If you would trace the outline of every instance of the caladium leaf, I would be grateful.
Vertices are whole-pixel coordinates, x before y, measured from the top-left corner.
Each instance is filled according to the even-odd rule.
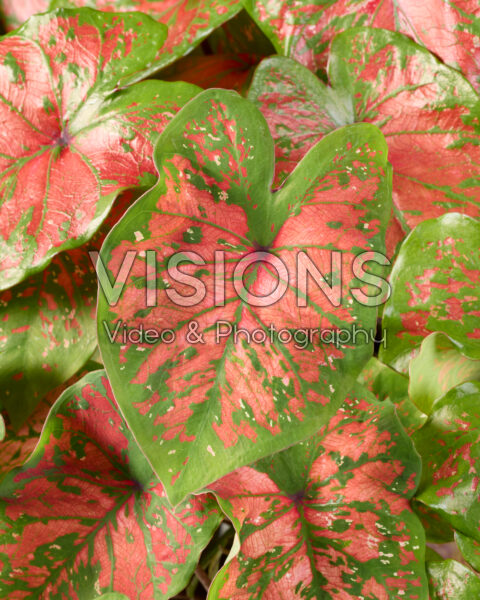
[[[412,434],[416,430],[420,428],[427,420],[427,415],[420,411],[411,400],[409,396],[409,379],[403,374],[398,372],[384,364],[373,356],[362,371],[358,379],[360,383],[369,389],[375,396],[380,401],[390,400],[395,406],[400,421],[408,434]]]
[[[454,560],[427,562],[427,568],[431,593],[430,600],[469,600],[479,597],[480,593],[480,578],[469,568]]]
[[[446,334],[463,354],[472,359],[480,359],[480,252],[478,244],[480,237],[480,221],[463,215],[450,214],[422,223],[410,234],[403,244],[390,276],[392,293],[384,308],[383,325],[388,332],[388,342],[386,348],[379,348],[382,361],[394,365],[405,360],[430,332],[441,332]]]
[[[275,184],[279,187],[310,149],[326,134],[337,128],[356,122],[351,98],[345,91],[334,89],[326,85],[305,67],[291,59],[283,57],[272,57],[262,61],[255,72],[247,97],[258,105],[267,122],[275,144],[276,169],[275,176]]]
[[[63,392],[89,372],[100,369],[102,367],[90,359],[82,370],[77,373],[66,382],[50,392],[38,403],[33,414],[28,417],[19,429],[14,429],[10,421],[6,429],[6,434],[5,438],[0,445],[0,480],[7,473],[15,468],[22,466],[35,448],[38,442],[44,424],[51,408],[55,402]]]
[[[113,229],[102,248],[101,257],[110,284],[122,270],[131,269],[118,285],[119,299],[99,296],[99,340],[102,356],[117,399],[133,433],[162,480],[173,503],[232,470],[308,437],[334,414],[372,351],[376,327],[376,309],[353,300],[352,289],[360,287],[369,295],[379,294],[376,285],[363,287],[350,270],[359,253],[383,250],[382,233],[389,214],[389,172],[384,141],[378,129],[364,123],[334,132],[311,151],[277,195],[270,192],[274,163],[272,141],[262,115],[250,102],[227,90],[205,91],[186,106],[166,128],[157,145],[155,159],[160,176],[157,186],[137,201],[122,221]],[[303,252],[342,294],[340,303],[312,283],[306,292],[296,272],[298,254]],[[182,273],[193,277],[180,285],[171,261],[186,261],[195,251],[194,264],[182,265]],[[342,278],[331,257],[336,249],[344,266]],[[141,328],[156,330],[156,339],[137,335]],[[348,331],[339,344],[331,343],[339,330]],[[188,299],[193,281],[198,294]],[[356,328],[365,332],[354,336]]]
[[[0,597],[15,600],[23,598],[48,598],[52,600],[85,600],[114,590],[140,600],[165,599],[172,597],[187,584],[200,554],[221,520],[215,501],[207,496],[195,498],[174,510],[168,504],[162,487],[134,440],[118,411],[104,371],[98,371],[88,375],[61,396],[50,413],[35,451],[24,466],[8,474],[0,484]]]
[[[421,0],[341,0],[326,2],[322,0],[248,0],[246,5],[252,16],[273,42],[278,53],[292,57],[313,71],[326,69],[330,42],[335,35],[353,26],[369,26],[393,30],[407,35],[426,47],[448,64],[461,70],[475,86],[479,84],[480,56],[477,43],[480,20],[480,8],[476,0]]]
[[[242,0],[82,0],[0,0],[9,28],[15,28],[34,14],[58,8],[88,7],[107,12],[122,12],[139,11],[168,26],[168,36],[157,61],[157,67],[166,65],[190,51],[212,32],[240,11],[242,7]]]
[[[209,487],[216,493],[222,508],[235,524],[241,543],[238,554],[219,574],[212,585],[209,597],[213,600],[243,600],[310,599],[404,598],[428,599],[423,560],[425,550],[422,527],[410,509],[408,499],[412,497],[420,470],[420,462],[411,442],[396,418],[393,405],[389,402],[379,403],[357,384],[349,398],[328,424],[309,440],[280,453],[233,472]]]
[[[279,163],[276,175],[278,185],[301,158],[326,132],[345,124],[362,121],[375,123],[384,131],[389,147],[389,159],[394,169],[393,198],[397,216],[406,232],[425,219],[456,211],[476,217],[480,216],[480,179],[478,175],[480,160],[480,148],[478,144],[480,107],[478,95],[460,73],[442,63],[433,55],[404,36],[383,30],[357,28],[339,35],[332,44],[328,71],[329,87],[313,75],[309,70],[289,59],[276,57],[262,62],[254,77],[248,97],[259,106],[267,120],[276,143],[276,152]]]
[[[453,389],[434,405],[432,413],[424,427],[413,434],[414,443],[424,462],[421,482],[416,499],[438,514],[460,532],[480,541],[480,532],[478,526],[480,515],[479,489],[478,488],[480,443],[480,383],[469,382]]]
[[[410,361],[410,375],[409,394],[411,401],[425,413],[430,414],[437,400],[446,394],[450,389],[470,380],[480,380],[480,361],[469,359],[461,354],[459,350],[446,335],[435,333],[428,336],[422,343],[419,354]]]
[[[478,90],[480,82],[480,54],[478,46],[478,39],[480,23],[480,5],[474,0],[424,0],[420,3],[413,0],[402,0],[393,2],[398,5],[398,17],[396,25],[398,30],[408,35],[438,56],[446,63],[460,70]]]
[[[21,284],[0,294],[0,404],[8,413],[14,428],[19,428],[47,393],[65,381],[81,368],[93,353],[97,344],[95,323],[97,288],[96,274],[86,249],[77,249],[57,256],[49,267],[41,273],[31,277]]]
[[[153,185],[152,143],[173,113],[199,90],[191,86],[150,81],[127,87],[149,73],[165,37],[165,27],[144,15],[132,13],[127,15],[103,14],[87,9],[57,11],[32,18],[18,31],[0,40],[0,74],[2,78],[4,100],[0,106],[4,126],[0,134],[0,169],[3,173],[0,182],[0,289],[7,289],[35,271],[42,270],[58,251],[78,246],[91,237],[106,216],[115,198],[123,188]]]
[[[106,234],[134,201],[136,195],[129,191],[123,193],[116,201],[104,224],[87,246],[57,255],[44,271],[29,278],[13,288],[0,293],[0,406],[8,412],[10,421],[15,429],[19,428],[46,394],[72,377],[87,361],[97,347],[96,323],[97,281],[95,270],[89,256],[89,250],[99,250]]]
[[[327,64],[329,43],[334,36],[344,30],[356,26],[372,26],[390,29],[394,29],[395,13],[392,0],[340,0],[336,1],[314,0],[247,0],[245,6],[253,18],[264,32],[271,40],[278,53],[293,58],[314,72],[324,70]]]
[[[394,169],[393,195],[394,205],[403,225],[407,229],[428,218],[454,211],[480,217],[480,178],[478,174],[480,162],[480,148],[478,144],[480,107],[478,95],[460,73],[440,62],[435,56],[406,37],[392,32],[365,28],[351,30],[340,35],[333,41],[329,69],[329,78],[333,86],[348,89],[354,99],[356,120],[372,122],[381,127],[388,141],[390,160]]]

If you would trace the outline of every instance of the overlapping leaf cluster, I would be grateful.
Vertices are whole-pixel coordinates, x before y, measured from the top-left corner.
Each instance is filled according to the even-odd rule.
[[[364,599],[471,600],[480,590],[480,96],[480,8],[472,1],[243,0],[0,0],[6,34],[0,38],[0,351],[0,598],[106,600],[188,598],[192,600]],[[298,268],[307,257],[318,269],[305,288]],[[353,267],[360,255],[368,256],[363,271]],[[388,295],[380,284],[388,276]],[[158,332],[154,342],[144,332]]]

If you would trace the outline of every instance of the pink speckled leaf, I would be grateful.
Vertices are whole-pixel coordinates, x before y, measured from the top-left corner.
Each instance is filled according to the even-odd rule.
[[[371,122],[382,129],[389,145],[389,159],[394,169],[393,194],[395,214],[406,232],[423,220],[456,211],[476,217],[480,216],[480,192],[479,99],[476,92],[460,73],[437,60],[435,56],[402,35],[378,29],[356,28],[337,36],[332,45],[328,70],[329,87],[301,65],[283,57],[275,57],[262,62],[256,72],[248,97],[257,104],[266,118],[276,145],[277,167],[275,184],[280,185],[286,176],[316,142],[328,132],[342,125],[355,122]],[[390,257],[401,236],[393,222],[388,236]]]
[[[338,33],[355,26],[368,26],[393,30],[407,35],[452,66],[462,71],[475,87],[480,84],[480,46],[478,42],[480,27],[480,4],[475,0],[376,0],[339,0],[335,1],[311,0],[248,0],[246,6],[252,16],[272,41],[279,53],[294,58],[314,72],[326,68],[331,41]]]
[[[242,0],[0,0],[8,29],[13,29],[21,24],[34,14],[58,8],[88,7],[107,12],[122,12],[139,11],[168,26],[168,36],[156,61],[157,68],[164,66],[189,52],[213,31],[238,13],[242,7]]]
[[[383,251],[383,231],[390,212],[389,172],[384,141],[378,129],[362,123],[334,132],[313,149],[278,193],[272,194],[273,144],[264,120],[254,105],[231,91],[214,90],[201,93],[176,116],[159,140],[155,157],[160,176],[157,186],[141,198],[109,235],[100,253],[110,281],[114,281],[129,251],[134,259],[118,302],[108,303],[103,293],[99,299],[99,344],[117,399],[133,432],[174,502],[234,469],[308,437],[334,414],[373,349],[377,307],[363,305],[352,298],[353,289],[362,286],[352,271],[353,260],[364,251]],[[311,281],[307,293],[297,277],[297,257],[302,251],[342,294],[339,303]],[[179,270],[194,278],[183,282],[167,266],[173,254],[184,261],[187,252],[195,252],[197,264],[182,264]],[[163,341],[124,337],[124,332],[141,327],[167,333]],[[224,252],[224,301],[212,265]],[[343,277],[339,280],[339,267],[332,265],[332,250],[343,262]],[[328,335],[346,328],[342,344]],[[364,292],[378,296],[378,287],[365,285]],[[193,283],[201,289],[196,298],[190,298]],[[257,264],[245,265],[258,250]],[[243,278],[234,270],[238,267],[247,269]],[[235,334],[245,328],[251,339]],[[265,305],[260,306],[254,296],[266,298]],[[364,329],[353,340],[353,329]],[[241,279],[248,286],[237,292]]]
[[[99,250],[106,234],[134,201],[136,194],[126,191],[118,198],[102,227],[87,245],[58,255],[44,271],[29,278],[15,287],[0,293],[0,408],[7,411],[13,428],[18,429],[46,394],[72,377],[87,361],[97,346],[96,324],[97,282],[95,270],[89,256],[88,250]]]
[[[173,510],[166,499],[163,488],[140,451],[119,413],[104,371],[92,373],[64,392],[50,412],[37,447],[24,466],[9,473],[0,484],[0,598],[19,600],[30,598],[47,598],[51,600],[86,600],[114,590],[136,600],[166,600],[186,586],[201,552],[212,536],[221,519],[214,500],[206,495],[197,497]]]
[[[122,15],[81,9],[56,11],[32,18],[19,30],[0,39],[1,121],[0,144],[0,289],[7,289],[35,271],[42,270],[56,253],[79,246],[91,237],[105,218],[115,198],[123,189],[153,184],[152,144],[169,119],[198,90],[192,86],[151,81],[130,86],[153,71],[152,65],[165,38],[165,27],[144,15],[133,13]]]
[[[308,441],[228,475],[209,487],[216,494],[222,507],[236,527],[240,540],[239,552],[215,579],[209,597],[213,600],[277,600],[282,597],[289,600],[316,599],[355,600],[359,598],[384,600],[404,598],[426,600],[428,595],[423,562],[424,538],[421,524],[411,511],[408,500],[413,495],[420,470],[420,462],[411,442],[398,421],[392,403],[379,403],[365,390],[358,385],[330,422]]]
[[[246,0],[246,8],[274,45],[278,53],[293,58],[314,72],[326,68],[330,41],[338,33],[354,26],[372,26],[390,29],[394,27],[395,19],[395,11],[392,0]]]
[[[480,251],[478,241],[480,237],[480,222],[470,217],[453,213],[421,223],[413,230],[403,244],[391,273],[392,295],[385,305],[383,324],[388,333],[388,342],[385,348],[380,348],[380,355],[383,361],[399,368],[406,365],[412,353],[429,333],[441,332],[447,335],[464,356],[476,360],[480,359]]]

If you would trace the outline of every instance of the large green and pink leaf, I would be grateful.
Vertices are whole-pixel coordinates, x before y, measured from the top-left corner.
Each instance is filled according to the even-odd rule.
[[[111,282],[126,264],[131,268],[118,301],[111,307],[102,293],[99,298],[99,338],[103,359],[119,404],[139,443],[162,480],[173,503],[232,470],[308,437],[335,413],[364,363],[372,354],[376,323],[376,308],[353,300],[351,288],[362,288],[369,296],[379,292],[376,286],[365,286],[353,275],[351,267],[358,254],[383,250],[383,233],[390,210],[389,198],[390,184],[385,142],[379,130],[367,124],[355,125],[332,133],[313,149],[278,193],[270,193],[274,166],[273,143],[262,115],[250,102],[229,91],[206,91],[187,105],[167,127],[158,142],[155,158],[160,177],[157,186],[141,198],[108,236],[100,254]],[[339,307],[318,285],[311,283],[307,294],[296,281],[297,255],[303,251],[342,295]],[[124,338],[124,328],[173,329],[175,339],[168,333],[163,344]],[[178,285],[178,277],[167,270],[172,255],[185,261],[188,252],[196,252],[197,264],[181,264],[182,273],[195,278]],[[320,342],[318,334],[326,330],[331,343],[338,330],[349,330],[339,344]],[[261,250],[261,261],[249,266],[243,278],[234,270],[253,257]],[[338,251],[343,267],[342,278],[332,259],[332,251]],[[248,343],[245,334],[234,335],[240,328],[259,335]],[[207,290],[190,300],[192,283]],[[214,262],[223,251],[224,266],[215,274]],[[254,296],[265,298],[268,305],[258,306]],[[354,328],[365,330],[354,339]],[[308,330],[318,332],[310,341]],[[241,280],[246,288],[237,292]]]
[[[141,14],[104,14],[87,9],[57,11],[32,18],[20,30],[0,39],[0,74],[2,82],[2,101],[0,105],[3,126],[0,135],[0,272],[0,289],[6,289],[43,267],[60,251],[78,246],[90,238],[107,215],[116,196],[124,189],[139,186],[149,187],[155,181],[152,157],[153,142],[173,114],[198,91],[192,85],[151,82],[129,85],[149,74],[166,34],[164,26]]]
[[[423,460],[422,479],[416,498],[420,502],[436,513],[458,531],[480,542],[480,508],[478,484],[480,472],[479,466],[480,444],[480,382],[468,382],[451,390],[433,406],[433,411],[424,427],[413,434],[414,443]]]
[[[238,470],[209,486],[217,495],[221,506],[234,523],[241,541],[238,553],[216,577],[209,596],[213,600],[227,600],[328,599],[343,600],[365,598],[380,600],[406,598],[419,600],[428,598],[423,559],[425,548],[422,526],[409,507],[409,499],[413,496],[420,470],[420,462],[411,442],[396,417],[393,405],[389,401],[379,403],[358,384],[347,400],[326,426],[309,440],[280,453]]]
[[[387,347],[379,350],[383,361],[393,365],[405,363],[427,335],[433,332],[441,332],[447,335],[464,356],[478,360],[480,356],[480,252],[478,242],[480,238],[480,221],[467,216],[454,213],[420,223],[409,235],[403,244],[391,273],[392,295],[385,305],[383,324],[389,335]]]
[[[456,345],[446,336],[440,333],[433,333],[423,340],[419,353],[411,361],[409,365],[410,380],[409,387],[409,396],[412,402],[427,415],[431,413],[436,401],[446,394],[449,390],[465,382],[472,380],[480,380],[480,360],[473,360],[462,355]]]
[[[326,133],[342,125],[361,121],[374,123],[384,131],[389,147],[389,159],[394,169],[393,198],[397,216],[406,232],[422,220],[455,211],[478,217],[480,213],[480,179],[478,175],[480,163],[480,148],[478,144],[480,107],[478,95],[468,82],[455,70],[443,64],[433,55],[404,36],[383,30],[356,28],[339,35],[332,44],[328,73],[330,88],[304,67],[289,59],[277,57],[264,61],[258,68],[248,96],[257,104],[266,118],[275,141],[278,164],[276,179],[279,184],[314,144]],[[393,235],[392,250],[399,236]]]
[[[87,361],[97,346],[96,324],[97,282],[95,270],[89,256],[89,251],[99,250],[106,234],[134,201],[136,195],[129,191],[123,193],[117,200],[101,228],[87,246],[68,251],[56,256],[45,270],[29,278],[11,289],[0,292],[0,408],[7,410],[13,428],[19,428],[46,394],[72,377]]]
[[[136,444],[118,411],[104,371],[98,371],[87,376],[63,393],[50,413],[37,446],[26,464],[10,473],[0,482],[0,597],[15,600],[26,598],[48,598],[52,600],[84,600],[115,590],[137,600],[168,599],[186,586],[201,552],[208,542],[221,519],[214,500],[206,496],[197,497],[173,510],[167,502],[162,486]]]
[[[252,16],[275,45],[277,52],[293,58],[315,72],[326,68],[331,41],[338,33],[355,26],[368,26],[393,30],[407,35],[452,66],[461,70],[474,85],[479,86],[480,57],[478,39],[480,23],[480,7],[475,0],[421,0],[339,0],[335,1],[315,0],[248,0],[246,6]]]
[[[302,65],[289,58],[275,56],[262,61],[256,71],[249,90],[248,98],[257,104],[266,120],[275,143],[276,170],[275,175],[275,184],[279,187],[307,153],[323,136],[335,129],[355,122],[353,104],[348,93],[327,86],[315,75]]]

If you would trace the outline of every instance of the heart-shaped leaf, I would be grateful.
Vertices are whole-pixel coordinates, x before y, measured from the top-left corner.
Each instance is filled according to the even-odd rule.
[[[480,107],[478,95],[468,82],[455,70],[443,64],[433,55],[404,36],[383,30],[357,28],[339,35],[332,44],[328,71],[329,87],[300,65],[289,59],[276,57],[263,61],[257,70],[248,97],[257,104],[266,118],[275,141],[278,164],[276,177],[278,185],[301,158],[325,133],[344,124],[361,121],[374,123],[383,130],[389,146],[389,159],[394,169],[393,198],[397,216],[406,231],[425,219],[456,211],[480,217],[480,179],[478,175],[480,164],[480,148],[478,144]]]
[[[164,484],[173,503],[234,469],[308,437],[335,413],[372,350],[376,327],[376,309],[365,295],[362,305],[359,287],[369,296],[379,292],[375,285],[364,286],[351,272],[360,254],[383,251],[382,233],[390,211],[388,166],[385,143],[379,131],[370,125],[357,125],[334,132],[313,149],[277,195],[270,192],[274,164],[273,144],[265,121],[253,104],[226,90],[206,91],[187,105],[165,130],[158,143],[155,158],[160,177],[157,186],[139,200],[107,238],[101,254],[108,284],[120,274],[118,303],[100,294],[98,311],[100,348],[115,394],[134,435]],[[329,279],[324,281],[341,299],[303,277],[296,261],[309,260]],[[159,337],[138,341],[138,328],[155,330]],[[194,260],[176,272],[171,265]],[[332,343],[341,329],[343,342]],[[194,284],[197,294],[189,297]]]
[[[480,359],[480,252],[478,242],[480,238],[480,221],[463,215],[449,214],[422,223],[413,230],[403,244],[390,276],[392,295],[385,306],[383,325],[388,332],[388,342],[386,348],[379,348],[382,361],[393,365],[407,361],[412,350],[419,346],[423,339],[431,332],[441,332],[447,335],[463,354],[474,359]]]
[[[338,33],[355,26],[368,26],[393,30],[407,35],[430,50],[448,64],[461,70],[475,86],[479,84],[480,56],[478,49],[478,36],[480,21],[480,6],[476,0],[461,0],[454,2],[447,0],[353,0],[338,0],[330,2],[323,0],[289,0],[283,1],[261,0],[248,0],[246,6],[252,16],[274,44],[278,53],[294,58],[314,72],[326,68],[331,39]]]
[[[422,527],[410,509],[408,499],[413,496],[421,465],[410,440],[397,420],[393,405],[388,402],[378,403],[368,392],[357,385],[350,398],[324,428],[308,441],[228,475],[209,487],[216,493],[222,507],[234,524],[240,537],[240,548],[237,555],[219,574],[214,582],[209,596],[210,600],[265,599],[287,598],[291,600],[310,599],[407,598],[428,599],[428,593],[423,563],[424,543]]]
[[[462,355],[456,346],[444,334],[434,333],[427,337],[422,343],[419,354],[411,360],[409,369],[410,373],[409,395],[412,402],[426,414],[430,414],[436,401],[447,393],[450,389],[470,380],[480,380],[480,361],[469,359]]]
[[[424,427],[413,434],[414,443],[424,462],[421,482],[416,499],[438,514],[460,532],[480,541],[480,535],[478,524],[480,517],[480,508],[478,482],[480,474],[479,462],[480,452],[480,383],[469,382],[453,389],[434,405],[432,413]]]
[[[8,474],[0,484],[0,597],[11,600],[30,597],[54,600],[85,600],[113,590],[141,600],[164,599],[172,597],[187,584],[200,554],[221,520],[215,502],[207,496],[194,498],[174,511],[167,502],[163,489],[131,435],[117,409],[104,371],[98,371],[89,375],[66,391],[53,407],[34,453],[23,467]]]
[[[431,593],[430,600],[471,600],[480,596],[480,579],[472,570],[458,562],[453,560],[427,562],[427,568]]]
[[[0,71],[3,101],[0,105],[3,126],[0,135],[0,169],[3,173],[0,182],[0,289],[8,288],[35,271],[42,270],[58,251],[78,246],[91,237],[108,213],[113,201],[120,191],[129,187],[153,185],[152,143],[172,115],[199,90],[191,85],[147,82],[127,87],[154,70],[153,64],[165,37],[165,27],[144,15],[132,13],[126,15],[104,14],[88,9],[58,11],[32,18],[18,31],[0,40]]]
[[[82,368],[97,347],[96,321],[97,281],[95,270],[89,256],[89,250],[99,250],[106,234],[124,213],[136,196],[131,192],[125,192],[116,201],[104,224],[87,246],[59,254],[44,271],[29,278],[15,287],[0,293],[0,407],[7,410],[10,421],[15,429],[19,428],[47,393],[65,382]]]

